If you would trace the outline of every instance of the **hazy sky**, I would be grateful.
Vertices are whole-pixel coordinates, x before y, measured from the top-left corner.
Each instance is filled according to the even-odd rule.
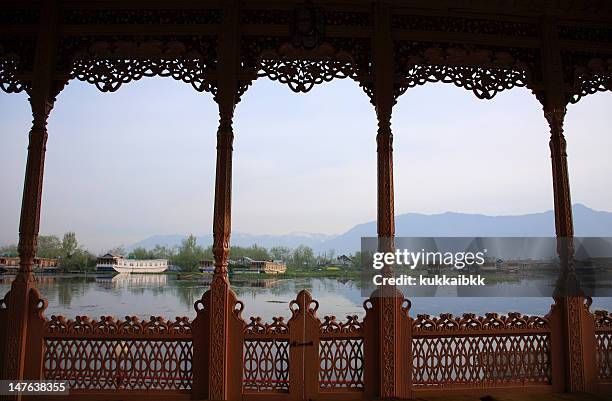
[[[102,93],[89,84],[72,81],[60,95],[50,118],[41,225],[41,234],[61,234],[72,229],[87,248],[100,251],[119,244],[129,244],[154,234],[188,233],[209,234],[212,226],[217,108],[209,93],[198,93],[188,85],[168,78],[152,78],[125,85],[115,94]],[[279,234],[293,232],[341,233],[357,224],[376,219],[376,117],[368,98],[352,80],[338,80],[314,88],[310,93],[297,95],[279,83],[260,78],[248,91],[237,107],[235,117],[233,208],[233,230],[257,234]],[[525,88],[500,93],[493,101],[479,101],[471,92],[449,85],[431,84],[410,90],[400,98],[393,115],[396,213],[457,211],[493,214],[519,214],[552,209],[552,186],[547,125],[538,102]],[[595,94],[568,108],[566,128],[573,200],[596,209],[612,211],[612,163],[608,155],[612,146],[612,94]],[[27,135],[32,120],[26,95],[0,94],[0,244],[16,242],[27,147]]]

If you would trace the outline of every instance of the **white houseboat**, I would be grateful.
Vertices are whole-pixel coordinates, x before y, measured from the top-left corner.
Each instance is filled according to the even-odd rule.
[[[168,269],[168,259],[153,259],[145,260],[127,259],[120,255],[116,255],[108,253],[102,256],[97,259],[96,270],[99,271],[115,271],[121,273],[162,273]]]

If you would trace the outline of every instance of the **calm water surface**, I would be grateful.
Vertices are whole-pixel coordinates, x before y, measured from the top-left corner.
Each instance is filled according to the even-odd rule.
[[[48,299],[49,304],[45,316],[58,315],[73,318],[79,314],[97,318],[103,315],[122,317],[132,314],[146,319],[152,315],[173,318],[177,316],[196,317],[193,305],[210,286],[210,277],[200,277],[189,279],[179,279],[174,275],[157,274],[119,275],[83,274],[79,275],[38,275],[38,285],[44,297]],[[238,275],[231,278],[232,287],[245,306],[242,315],[247,321],[249,316],[259,316],[268,321],[274,316],[283,316],[287,318],[291,315],[287,305],[301,289],[308,289],[320,304],[318,316],[334,315],[340,318],[349,315],[364,316],[363,299],[358,281],[332,278],[309,278],[289,279],[267,278],[259,279],[242,277]],[[412,299],[411,315],[426,313],[433,315],[448,312],[458,315],[469,312],[479,315],[489,312],[505,313],[515,311],[531,315],[543,315],[547,313],[552,302],[551,298],[519,298],[501,297],[479,298],[427,297]],[[612,310],[612,298],[595,298],[591,310],[602,309]],[[8,292],[13,276],[1,275],[0,280],[0,290],[2,294]]]

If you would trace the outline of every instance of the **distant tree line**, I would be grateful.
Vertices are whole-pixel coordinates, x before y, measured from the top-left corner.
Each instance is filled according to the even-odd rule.
[[[123,245],[108,250],[109,253],[123,255],[133,259],[168,259],[170,264],[178,266],[187,271],[197,271],[201,260],[214,260],[212,246],[205,247],[198,245],[195,235],[190,235],[182,240],[180,245],[172,247],[157,245],[151,249],[137,247],[127,254]],[[302,245],[292,249],[284,246],[276,246],[268,249],[257,245],[247,247],[231,246],[229,256],[230,260],[236,260],[246,257],[256,260],[282,260],[291,268],[314,268],[336,263],[335,252],[332,250],[316,255],[312,248]],[[60,268],[66,271],[86,271],[95,268],[97,256],[79,246],[76,236],[74,232],[67,232],[62,239],[55,235],[39,236],[37,257],[61,259]],[[0,246],[0,254],[7,254],[17,256],[17,245]],[[353,261],[350,267],[357,268],[359,264],[359,251],[353,255],[349,255]]]
[[[74,232],[68,232],[63,235],[62,239],[55,235],[39,235],[38,240],[37,252],[36,256],[40,258],[50,258],[59,259],[59,269],[66,271],[84,271],[94,269],[97,258],[94,254],[80,246]],[[17,245],[0,246],[0,254],[5,254],[11,256],[18,256],[18,250]]]

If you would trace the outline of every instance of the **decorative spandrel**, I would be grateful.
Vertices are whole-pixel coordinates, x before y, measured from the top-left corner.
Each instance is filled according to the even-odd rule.
[[[581,98],[594,93],[612,90],[612,54],[607,55],[583,52],[574,52],[564,51],[562,55],[564,79],[570,89],[567,100],[571,103],[577,103]]]
[[[210,76],[216,70],[217,56],[217,42],[215,37],[197,37],[166,37],[137,40],[130,38],[89,38],[67,39],[61,43],[60,49],[61,61],[59,65],[60,71],[65,71],[69,78],[73,78],[93,84],[102,92],[114,92],[123,84],[146,77],[160,76],[168,77],[188,83],[198,91],[216,93],[216,82]]]
[[[18,93],[24,91],[29,91],[31,87],[31,82],[23,78],[24,75],[32,72],[35,49],[35,42],[34,38],[24,37],[4,37],[0,39],[0,89],[7,93]]]
[[[532,87],[541,80],[541,69],[539,56],[530,49],[477,48],[466,46],[435,44],[426,47],[423,43],[399,41],[395,43],[395,66],[397,83],[394,95],[396,99],[409,88],[431,82],[439,82],[450,83],[471,91],[480,99],[491,99],[500,92],[516,87]]]
[[[330,38],[315,49],[309,50],[295,47],[288,37],[244,37],[242,43],[242,60],[241,65],[244,76],[253,78],[239,80],[238,96],[242,95],[257,77],[266,77],[287,85],[291,90],[297,93],[307,93],[316,85],[336,79],[350,78],[358,81],[368,95],[372,97],[371,85],[366,87],[366,83],[371,81],[372,66],[371,57],[371,48],[369,40],[334,38]]]

